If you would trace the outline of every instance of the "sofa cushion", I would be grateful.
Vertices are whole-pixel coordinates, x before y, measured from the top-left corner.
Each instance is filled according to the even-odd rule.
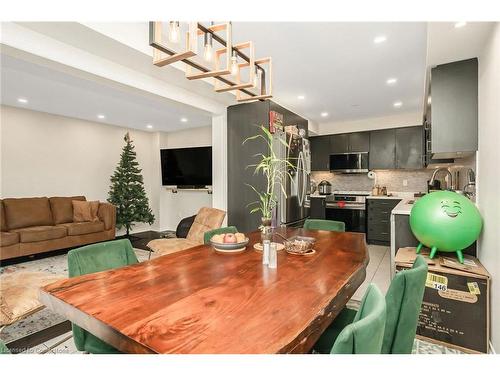
[[[199,243],[182,238],[172,238],[170,239],[157,239],[150,241],[147,245],[153,252],[153,257],[161,256],[170,254],[201,245]]]
[[[203,244],[204,242],[204,233],[210,230],[220,228],[224,219],[225,215],[225,211],[220,210],[214,208],[202,207],[197,214],[191,227],[186,238],[191,241],[198,242],[196,243]]]
[[[10,231],[19,233],[20,237],[20,242],[23,243],[43,241],[65,237],[67,234],[67,229],[62,226],[36,226],[14,230]]]
[[[10,232],[1,232],[0,235],[0,246],[4,247],[5,246],[9,246],[14,244],[19,243],[19,235],[18,233]]]
[[[72,201],[73,209],[73,222],[86,222],[97,221],[99,220],[97,215],[99,206],[99,201]]]
[[[98,221],[92,222],[86,222],[70,223],[60,224],[60,226],[64,226],[67,230],[68,235],[71,236],[82,235],[92,233],[100,232],[105,230],[104,222]]]
[[[6,222],[5,213],[3,202],[3,200],[0,200],[0,214],[1,218],[0,227],[0,231],[7,231],[8,229]]]
[[[86,200],[85,196],[74,196],[70,197],[50,197],[49,200],[54,221],[54,224],[69,223],[73,221],[73,207],[72,202],[73,200],[80,201],[84,201]]]
[[[6,223],[9,230],[37,226],[49,226],[53,225],[53,220],[48,197],[40,197],[38,198],[5,198],[3,201],[6,217]]]

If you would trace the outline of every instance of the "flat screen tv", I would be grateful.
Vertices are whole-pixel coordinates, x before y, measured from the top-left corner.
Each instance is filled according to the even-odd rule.
[[[176,185],[179,187],[187,187],[200,188],[208,185],[212,185],[212,147],[192,147],[194,148],[161,149],[161,159],[162,181],[162,186]]]

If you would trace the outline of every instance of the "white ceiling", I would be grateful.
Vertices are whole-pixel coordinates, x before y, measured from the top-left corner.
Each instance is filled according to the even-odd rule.
[[[211,114],[207,112],[139,90],[134,89],[95,77],[84,78],[80,75],[72,75],[67,72],[41,65],[1,53],[1,103],[7,105],[92,121],[149,131],[172,131],[195,127],[211,125]],[[19,103],[18,98],[27,98],[29,103]],[[104,114],[106,119],[98,119],[97,114]],[[152,129],[146,128],[148,124],[154,125]],[[188,122],[181,122],[181,118],[186,118]]]
[[[273,56],[274,94],[277,101],[292,110],[303,115],[320,124],[331,122],[383,116],[404,112],[423,111],[426,64],[427,23],[400,23],[396,22],[384,23],[351,22],[347,23],[334,22],[330,23],[316,22],[287,23],[271,22],[234,22],[233,27],[233,42],[252,40],[256,43],[256,57]],[[384,43],[374,44],[374,38],[383,34],[387,39]],[[393,77],[399,79],[395,86],[387,86],[386,80]],[[395,101],[404,102],[400,108],[392,107]],[[325,118],[320,116],[321,112],[328,112],[329,116]],[[305,95],[305,100],[298,99],[298,95]]]
[[[423,112],[426,73],[429,65],[476,56],[491,24],[471,24],[456,30],[451,23],[425,23],[309,22],[292,23],[268,22],[234,22],[233,27],[233,42],[254,41],[256,48],[256,57],[273,56],[274,101],[319,124],[386,116],[412,112]],[[48,64],[37,64],[36,60],[23,59],[14,54],[2,54],[2,103],[35,110],[146,130],[146,124],[154,124],[154,130],[170,131],[211,124],[211,113],[181,103],[87,74],[79,74]],[[211,100],[218,99],[225,105],[236,102],[229,94],[216,94],[206,82],[186,80],[183,73],[172,67],[155,68],[147,54],[147,24],[103,24],[108,28],[129,30],[131,36],[126,38],[145,46],[141,52],[124,44],[77,23],[37,23],[25,25],[36,31],[146,74],[173,82],[179,86]],[[384,43],[374,44],[374,38],[382,35],[387,38]],[[388,78],[397,78],[397,84],[390,86],[385,84]],[[16,102],[19,97],[28,97],[29,103],[23,104]],[[100,120],[95,117],[100,113],[106,114],[106,119]],[[398,109],[392,105],[397,101],[404,103]],[[187,123],[180,122],[181,117],[189,118]],[[320,116],[321,112],[329,112],[327,117]],[[299,94],[306,97],[302,100],[298,99]]]

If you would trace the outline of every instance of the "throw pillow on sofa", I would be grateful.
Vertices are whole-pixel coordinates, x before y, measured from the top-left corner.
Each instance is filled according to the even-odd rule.
[[[73,222],[90,222],[99,220],[97,216],[98,209],[99,205],[99,201],[77,201],[72,201],[73,209]]]

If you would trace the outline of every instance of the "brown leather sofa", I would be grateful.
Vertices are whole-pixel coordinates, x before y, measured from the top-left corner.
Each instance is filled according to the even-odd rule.
[[[0,260],[40,253],[114,239],[116,226],[116,210],[114,206],[108,203],[100,203],[98,210],[99,221],[89,222],[73,222],[73,209],[72,200],[86,200],[85,196],[76,196],[72,197],[65,197],[9,198],[0,200],[1,225],[0,244]]]

